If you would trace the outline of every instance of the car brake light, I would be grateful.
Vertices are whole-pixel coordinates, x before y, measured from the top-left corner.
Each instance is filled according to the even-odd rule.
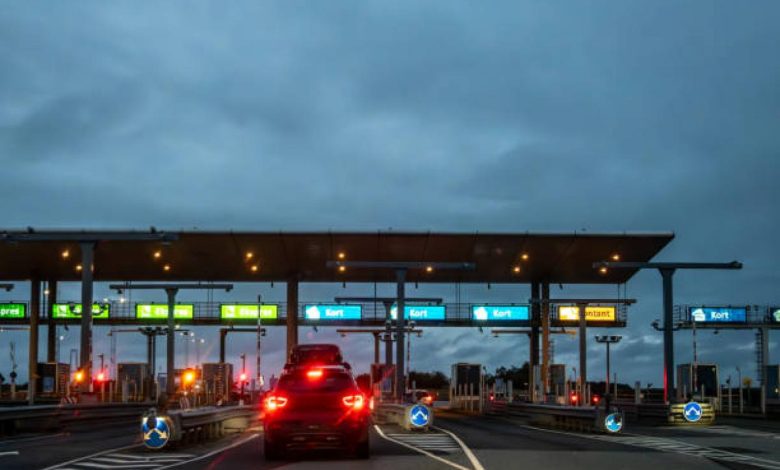
[[[288,403],[288,399],[284,397],[275,396],[271,396],[266,399],[265,406],[267,411],[271,412],[283,407]]]
[[[372,396],[369,400],[369,408],[372,412],[374,410],[375,404],[374,397]]]
[[[306,375],[308,379],[313,380],[319,379],[323,376],[323,372],[322,369],[313,369],[308,371],[307,371]]]
[[[355,410],[361,410],[364,406],[364,397],[361,395],[350,395],[342,398],[343,402],[346,406],[351,408]]]

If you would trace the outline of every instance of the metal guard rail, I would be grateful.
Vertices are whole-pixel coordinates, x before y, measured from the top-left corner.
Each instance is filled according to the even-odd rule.
[[[70,424],[100,419],[137,418],[153,404],[149,403],[133,403],[131,404],[83,404],[61,405],[26,406],[0,409],[0,434],[10,434],[21,431],[34,431],[58,429]]]

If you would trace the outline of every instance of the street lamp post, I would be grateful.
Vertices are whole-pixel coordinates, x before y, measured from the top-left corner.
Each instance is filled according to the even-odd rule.
[[[595,337],[595,338],[598,343],[606,344],[606,370],[605,393],[606,405],[608,409],[609,406],[610,375],[610,344],[617,344],[622,338],[621,336],[609,335],[599,335]]]

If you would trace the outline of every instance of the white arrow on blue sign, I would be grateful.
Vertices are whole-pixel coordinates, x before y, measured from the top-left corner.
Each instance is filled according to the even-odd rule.
[[[409,410],[410,421],[413,426],[418,427],[423,427],[429,424],[430,420],[430,411],[424,406],[419,404],[414,406]]]
[[[690,422],[696,422],[700,420],[702,415],[702,410],[701,405],[696,402],[690,402],[685,405],[683,410],[683,414],[686,420]]]
[[[621,431],[623,426],[623,422],[622,417],[619,413],[613,413],[608,415],[605,419],[605,427],[609,432],[616,433]]]

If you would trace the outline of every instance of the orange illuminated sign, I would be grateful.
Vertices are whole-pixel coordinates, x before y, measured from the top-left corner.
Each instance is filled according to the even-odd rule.
[[[613,306],[586,306],[585,317],[586,321],[601,321],[612,322],[616,321],[616,308]],[[558,318],[562,321],[579,321],[579,307],[575,306],[558,306]]]

